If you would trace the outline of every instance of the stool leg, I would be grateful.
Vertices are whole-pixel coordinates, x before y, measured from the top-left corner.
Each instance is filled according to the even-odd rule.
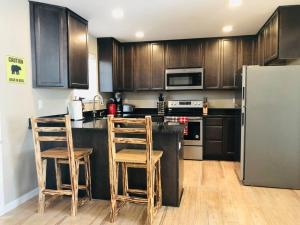
[[[157,187],[156,189],[157,193],[156,191],[157,199],[157,206],[159,209],[162,205],[162,195],[161,178],[161,166],[160,159],[157,163],[156,173],[156,177]]]
[[[126,163],[122,163],[122,170],[123,186],[123,194],[124,196],[128,196],[128,172]]]
[[[56,180],[57,190],[61,190],[62,181],[61,178],[62,180],[61,175],[61,165],[59,164],[57,159],[55,159],[54,162],[55,162],[55,166]]]
[[[46,186],[46,179],[47,163],[47,159],[43,159],[41,164],[41,168],[38,168],[38,175],[39,191],[39,203],[38,210],[39,214],[43,214],[45,209],[45,194],[42,192],[45,190]]]
[[[75,161],[75,168],[73,169],[71,169],[71,177],[72,195],[72,199],[71,214],[72,216],[76,216],[77,215],[78,201],[78,184],[79,166],[79,162],[77,161]],[[71,164],[70,166],[72,166]]]
[[[111,175],[110,179],[111,195],[111,209],[110,220],[112,223],[115,222],[116,213],[117,209],[117,205],[116,196],[118,193],[118,171],[119,163],[113,162],[112,161]]]
[[[90,200],[91,200],[92,196],[91,198],[91,181],[90,166],[90,161],[89,156],[85,156],[84,158],[85,164],[84,163],[85,167],[85,175],[86,189],[87,195]]]
[[[153,223],[153,219],[154,215],[153,216],[154,210],[154,178],[153,167],[152,165],[148,165],[147,168],[147,200],[148,198],[147,207],[147,224],[150,225]]]

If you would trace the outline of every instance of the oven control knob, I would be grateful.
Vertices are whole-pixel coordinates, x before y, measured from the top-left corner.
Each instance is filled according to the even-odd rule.
[[[199,136],[200,135],[195,135],[195,139],[196,137],[198,140]]]

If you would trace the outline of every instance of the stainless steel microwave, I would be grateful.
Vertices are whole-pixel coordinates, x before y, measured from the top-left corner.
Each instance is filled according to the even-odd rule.
[[[189,89],[192,90],[196,90],[203,89],[203,76],[204,78],[203,68],[182,68],[180,69],[166,69],[165,74],[165,89],[168,90],[185,90]]]

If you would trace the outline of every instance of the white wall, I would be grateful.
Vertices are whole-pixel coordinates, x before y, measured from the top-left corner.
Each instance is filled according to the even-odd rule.
[[[29,3],[25,0],[0,0],[0,25],[1,29],[0,42],[0,96],[1,102],[0,107],[0,214],[10,208],[12,208],[22,201],[36,193],[35,188],[37,187],[36,180],[36,173],[34,161],[34,152],[31,132],[28,128],[28,118],[34,116],[38,116],[67,113],[67,104],[72,95],[72,90],[48,89],[32,89],[31,62],[30,32],[29,13]],[[4,60],[6,55],[11,55],[25,58],[26,64],[27,78],[25,84],[10,84],[6,82]],[[94,55],[94,58],[97,59],[96,39],[90,36],[89,39],[89,47],[90,55]],[[97,87],[98,82],[94,81],[93,89]],[[91,68],[94,72],[98,68]],[[2,178],[4,185],[1,185]],[[2,194],[5,199],[1,199]],[[1,200],[3,201],[1,206]]]

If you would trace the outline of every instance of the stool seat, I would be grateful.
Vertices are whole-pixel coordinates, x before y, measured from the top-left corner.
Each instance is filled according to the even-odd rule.
[[[57,148],[52,148],[41,152],[41,157],[44,158],[65,159],[68,159],[68,153],[69,155],[67,148],[61,147],[55,147]],[[93,149],[91,148],[74,148],[74,155],[75,159],[79,159],[91,154]]]
[[[115,157],[116,162],[133,163],[142,164],[146,164],[146,150],[134,149],[123,149],[116,153],[116,159]],[[152,160],[154,164],[162,157],[163,152],[158,150],[153,150],[152,153]]]

